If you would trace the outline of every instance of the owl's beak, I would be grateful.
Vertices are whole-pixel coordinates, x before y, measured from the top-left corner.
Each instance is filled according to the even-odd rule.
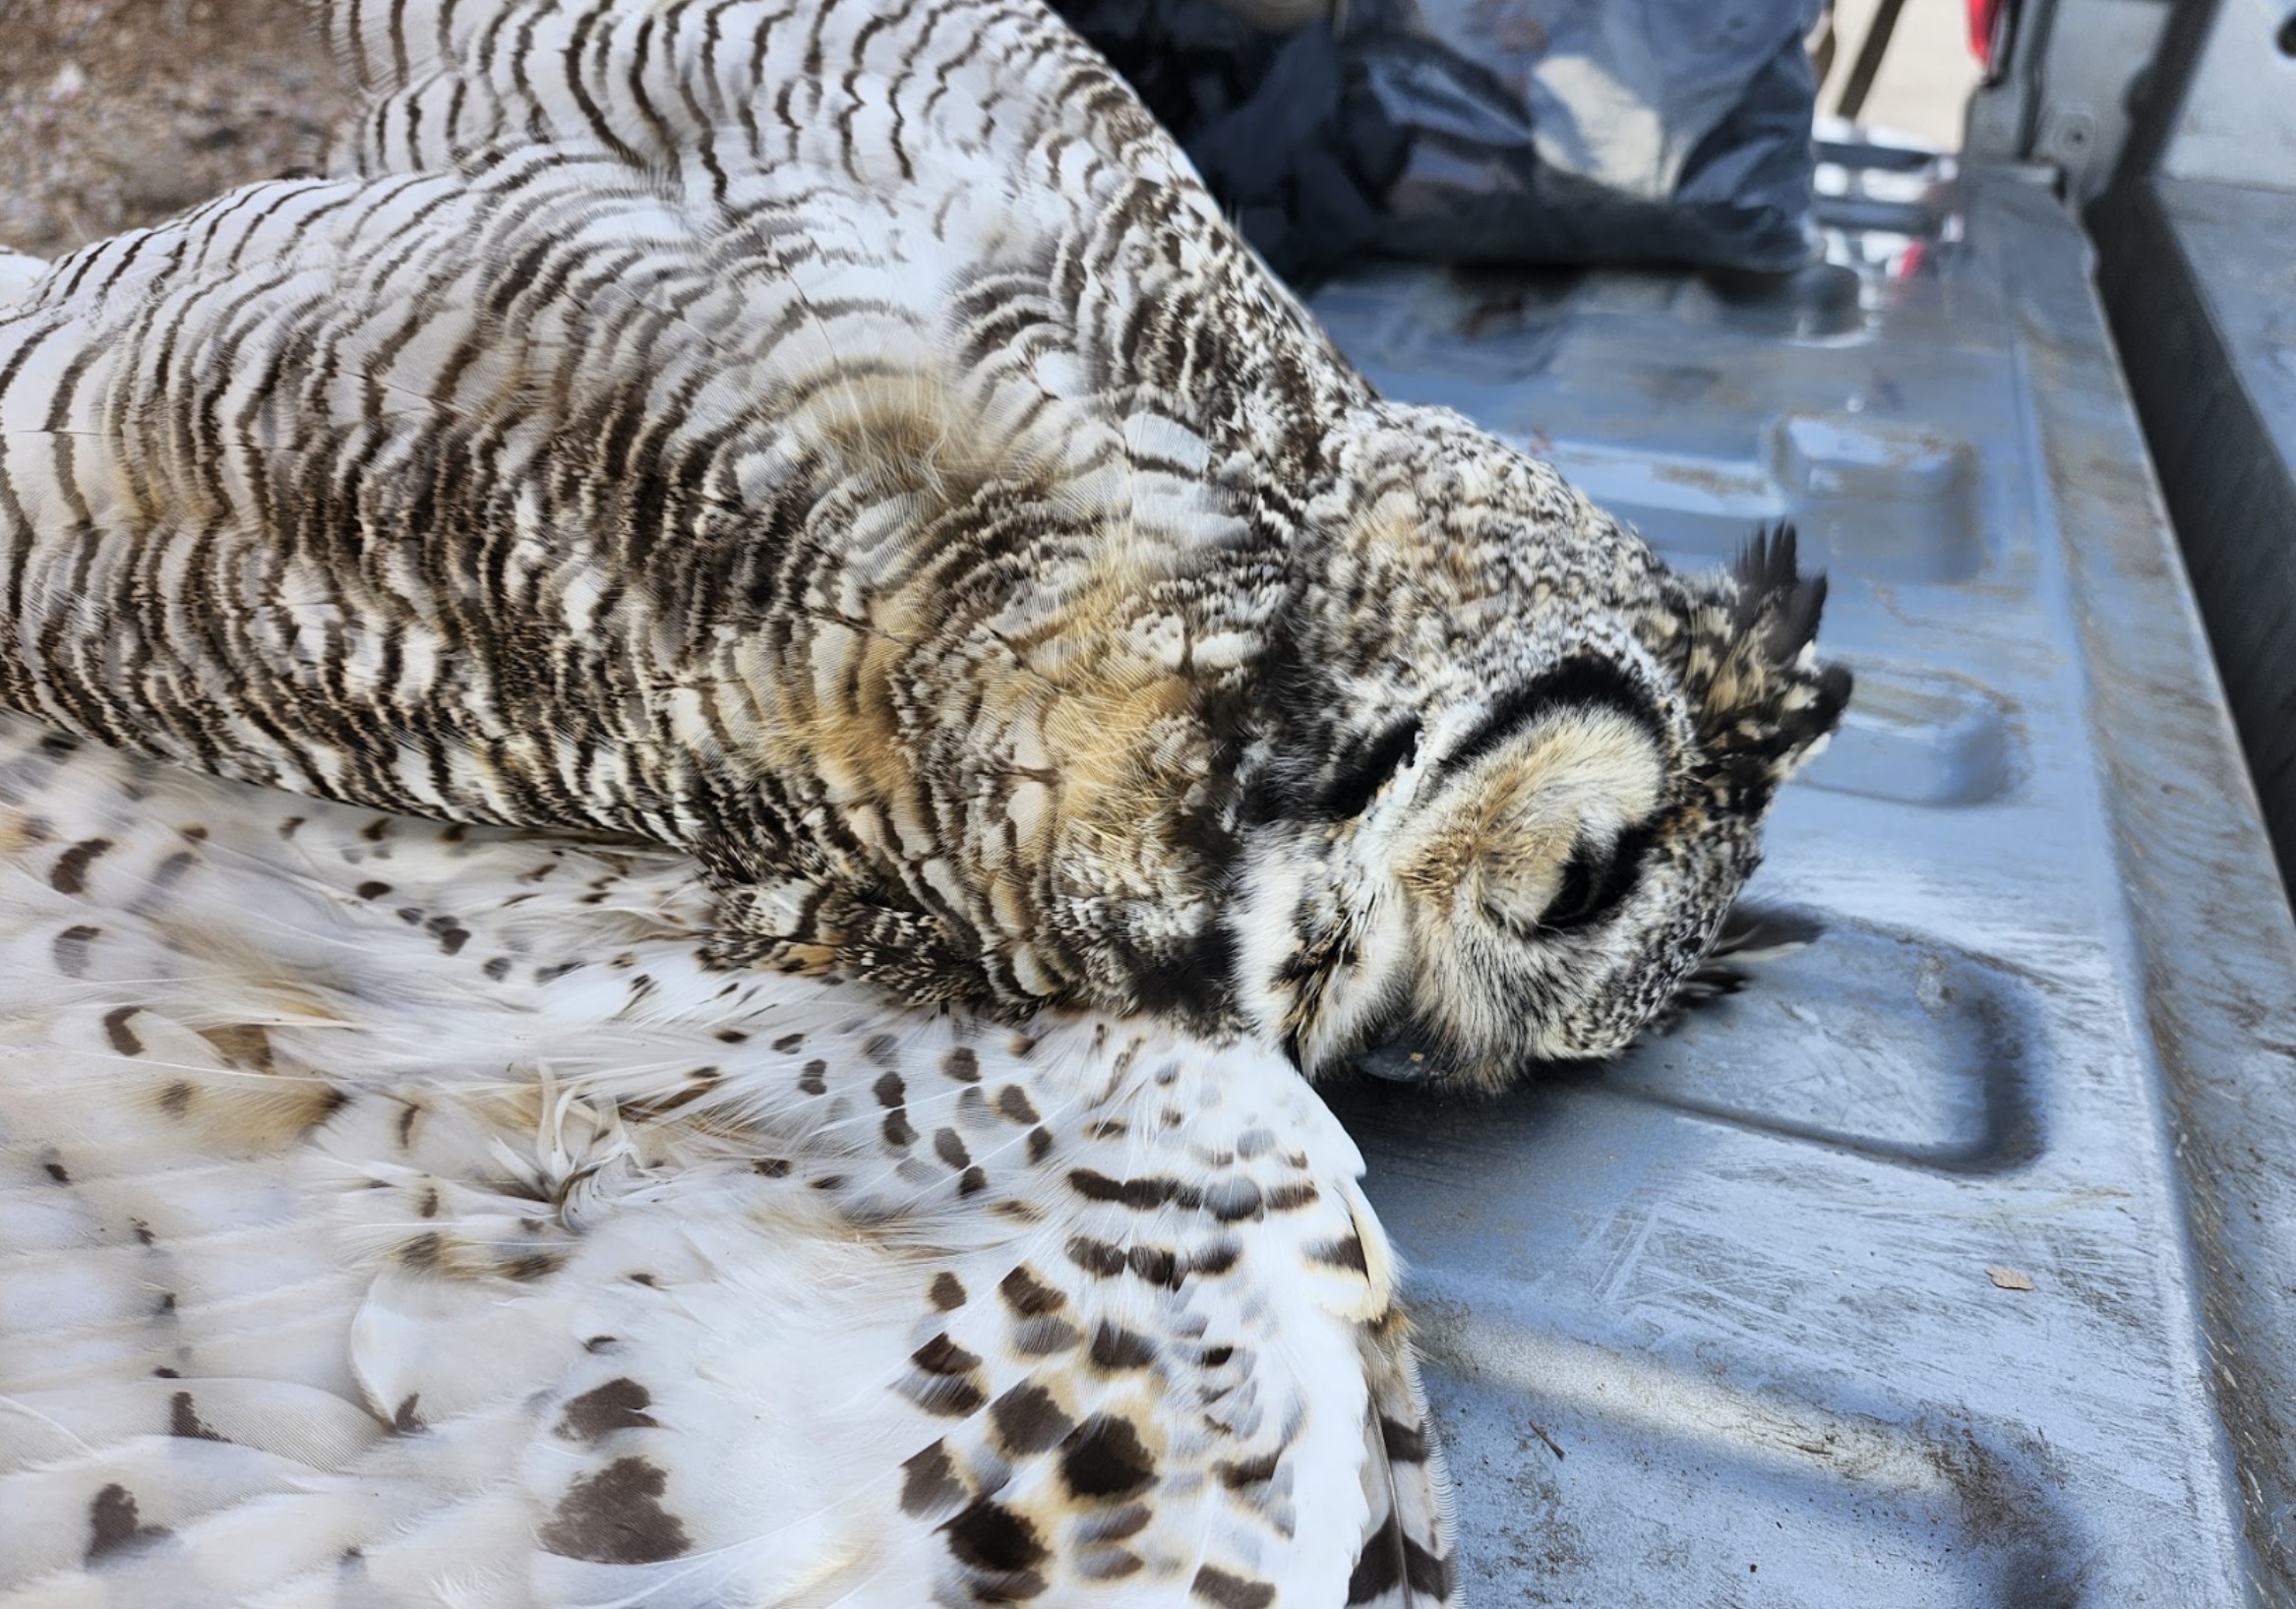
[[[1383,1042],[1354,1054],[1351,1062],[1361,1074],[1387,1081],[1408,1084],[1420,1084],[1441,1080],[1448,1071],[1435,1041],[1408,1026]]]

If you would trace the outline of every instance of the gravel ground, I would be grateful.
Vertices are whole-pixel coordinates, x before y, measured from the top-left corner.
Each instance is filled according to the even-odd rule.
[[[234,185],[319,164],[324,133],[349,106],[332,58],[297,0],[0,0],[0,244],[49,258],[91,240],[160,220]]]

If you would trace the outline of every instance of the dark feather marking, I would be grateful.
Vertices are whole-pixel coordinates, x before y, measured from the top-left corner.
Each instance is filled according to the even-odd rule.
[[[171,1533],[166,1527],[141,1525],[137,1500],[124,1486],[114,1482],[103,1487],[91,1502],[91,1538],[83,1558],[91,1567],[108,1557],[168,1537]]]
[[[1153,1176],[1133,1179],[1117,1180],[1092,1169],[1078,1168],[1070,1171],[1067,1182],[1087,1200],[1119,1204],[1136,1211],[1149,1211],[1174,1203],[1192,1208],[1199,1199],[1193,1190],[1174,1178]]]
[[[1319,815],[1329,820],[1342,821],[1359,817],[1380,789],[1416,757],[1421,731],[1420,719],[1413,714],[1382,734],[1351,757],[1341,760],[1320,790],[1313,805]]]
[[[1348,1605],[1370,1603],[1406,1583],[1414,1594],[1423,1594],[1438,1600],[1448,1597],[1456,1585],[1451,1561],[1436,1557],[1404,1531],[1399,1517],[1391,1511],[1381,1528],[1367,1539],[1348,1581]]]
[[[972,1504],[940,1527],[953,1556],[969,1567],[987,1573],[1014,1573],[1030,1571],[1049,1555],[1034,1526],[1025,1518],[990,1500],[984,1498]]]
[[[1759,530],[1740,553],[1732,571],[1740,591],[1732,619],[1740,634],[1752,630],[1765,611],[1775,611],[1763,645],[1769,657],[1782,665],[1814,639],[1828,590],[1824,574],[1803,578],[1798,575],[1796,529],[1788,522]]]
[[[1232,1490],[1240,1490],[1272,1480],[1280,1464],[1280,1454],[1272,1450],[1256,1458],[1242,1460],[1223,1460],[1214,1466],[1224,1486]]]
[[[1209,1243],[1186,1258],[1184,1272],[1193,1276],[1218,1276],[1227,1274],[1235,1268],[1240,1259],[1240,1244],[1233,1238],[1223,1238]]]
[[[968,1495],[943,1441],[937,1441],[903,1462],[904,1479],[899,1503],[904,1513],[917,1518],[928,1518],[946,1513],[963,1503]]]
[[[228,1440],[204,1421],[197,1412],[192,1393],[188,1391],[178,1391],[171,1399],[169,1433],[174,1437],[221,1442]]]
[[[1068,1435],[1075,1423],[1043,1386],[1030,1382],[1014,1387],[997,1399],[990,1407],[990,1418],[1007,1448],[1017,1454],[1034,1454],[1049,1451]]]
[[[644,1411],[651,1403],[650,1392],[641,1383],[620,1376],[568,1400],[555,1430],[560,1437],[580,1442],[595,1442],[618,1430],[658,1427],[659,1421]]]
[[[938,1376],[953,1376],[966,1374],[979,1367],[983,1359],[955,1342],[943,1332],[937,1335],[911,1354],[911,1361],[926,1373]]]
[[[1272,1583],[1231,1574],[1206,1564],[1199,1569],[1191,1584],[1191,1595],[1219,1609],[1264,1609],[1275,1601],[1276,1589]]]
[[[1145,1368],[1153,1363],[1155,1355],[1153,1344],[1146,1339],[1128,1330],[1103,1322],[1095,1329],[1089,1354],[1094,1364],[1105,1371],[1114,1372]]]
[[[1091,1237],[1078,1235],[1068,1241],[1065,1249],[1071,1261],[1088,1272],[1103,1278],[1113,1277],[1122,1272],[1127,1265],[1123,1249]]]
[[[976,1412],[988,1400],[986,1392],[968,1376],[927,1376],[903,1382],[900,1387],[901,1393],[924,1411],[942,1417],[965,1418]]]
[[[55,890],[63,894],[77,896],[85,891],[89,867],[94,860],[112,847],[112,841],[104,838],[91,838],[75,845],[60,857],[50,875],[50,881]]]
[[[1155,1461],[1132,1424],[1121,1418],[1106,1414],[1089,1417],[1064,1444],[1059,1460],[1062,1478],[1072,1496],[1095,1501],[1110,1501],[1128,1498],[1144,1490],[1155,1477]]]
[[[649,1564],[680,1557],[691,1549],[691,1540],[682,1521],[664,1509],[659,1501],[667,1485],[667,1472],[643,1459],[634,1456],[618,1459],[601,1471],[577,1478],[558,1505],[553,1520],[538,1533],[542,1548],[559,1556],[605,1564]]]
[[[77,924],[59,933],[52,946],[52,956],[57,969],[65,975],[76,979],[84,976],[88,965],[88,946],[100,935],[101,928],[89,924]]]
[[[1442,758],[1436,775],[1452,776],[1502,745],[1541,716],[1560,707],[1598,705],[1613,709],[1652,733],[1654,743],[1662,741],[1663,727],[1644,690],[1614,665],[1584,657],[1569,658],[1526,685],[1503,694],[1471,732]]]
[[[1136,1245],[1124,1253],[1125,1264],[1133,1274],[1150,1283],[1177,1290],[1184,1278],[1185,1263],[1172,1248],[1158,1246]]]
[[[130,1005],[115,1008],[104,1015],[102,1022],[108,1043],[117,1053],[130,1056],[140,1055],[145,1047],[140,1039],[127,1025],[140,1008]]]
[[[1045,1282],[1024,1263],[1010,1271],[999,1283],[999,1292],[1006,1304],[1018,1317],[1031,1318],[1051,1313],[1065,1305],[1066,1297],[1058,1290]]]

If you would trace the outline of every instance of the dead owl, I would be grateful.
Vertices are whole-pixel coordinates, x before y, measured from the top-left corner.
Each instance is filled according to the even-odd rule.
[[[1723,577],[1683,579],[1547,469],[1449,413],[1380,401],[1239,244],[1133,95],[1036,5],[968,3],[910,15],[825,5],[342,5],[336,35],[379,92],[337,179],[265,184],[66,261],[0,334],[0,546],[8,554],[0,697],[57,726],[221,774],[396,811],[634,835],[692,852],[719,887],[723,958],[875,981],[909,997],[1022,1017],[1048,1007],[1158,1012],[1212,1035],[1264,1034],[1311,1072],[1406,1033],[1457,1076],[1495,1085],[1524,1059],[1620,1046],[1697,962],[1745,875],[1772,791],[1837,721],[1848,679],[1809,657],[1821,594],[1781,539]]]
[[[1036,4],[968,0],[897,11],[818,0],[339,0],[331,25],[372,96],[334,178],[262,184],[59,262],[0,323],[0,702],[1,933],[16,981],[0,1003],[0,1207],[26,1228],[0,1250],[0,1412],[19,1425],[0,1594],[109,1589],[117,1601],[586,1603],[1441,1603],[1456,1587],[1386,1241],[1355,1183],[1360,1159],[1296,1072],[1357,1058],[1495,1087],[1527,1059],[1620,1046],[1696,966],[1752,864],[1769,798],[1838,721],[1848,680],[1811,655],[1821,594],[1779,535],[1724,576],[1682,578],[1553,474],[1451,414],[1382,402],[1252,260],[1128,90]]]

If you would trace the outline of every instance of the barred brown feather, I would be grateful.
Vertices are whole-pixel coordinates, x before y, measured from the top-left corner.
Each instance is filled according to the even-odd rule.
[[[353,176],[258,186],[59,264],[30,309],[0,328],[0,549],[7,557],[0,697],[67,728],[233,776],[393,809],[635,834],[695,853],[723,889],[723,957],[875,978],[914,997],[1020,1014],[1048,1005],[1171,1010],[1219,1032],[1258,1023],[1326,1060],[1422,976],[1438,999],[1414,999],[1469,1067],[1614,1044],[1660,1005],[1727,906],[1770,784],[1833,721],[1844,689],[1796,664],[1806,608],[1780,631],[1739,619],[1752,582],[1687,586],[1551,474],[1447,414],[1379,403],[1226,228],[1178,155],[1103,65],[1036,6],[467,5],[402,3],[340,8],[335,33],[379,97],[351,146]],[[1639,859],[1670,885],[1596,955],[1400,961],[1377,980],[1291,982],[1233,955],[1308,911],[1239,918],[1227,893],[1264,863],[1323,857],[1334,829],[1298,784],[1401,717],[1462,729],[1572,659],[1627,663],[1622,706],[1660,738],[1665,827]],[[1534,1000],[1535,1033],[1499,1031],[1491,988]],[[1748,736],[1796,698],[1809,712]]]

